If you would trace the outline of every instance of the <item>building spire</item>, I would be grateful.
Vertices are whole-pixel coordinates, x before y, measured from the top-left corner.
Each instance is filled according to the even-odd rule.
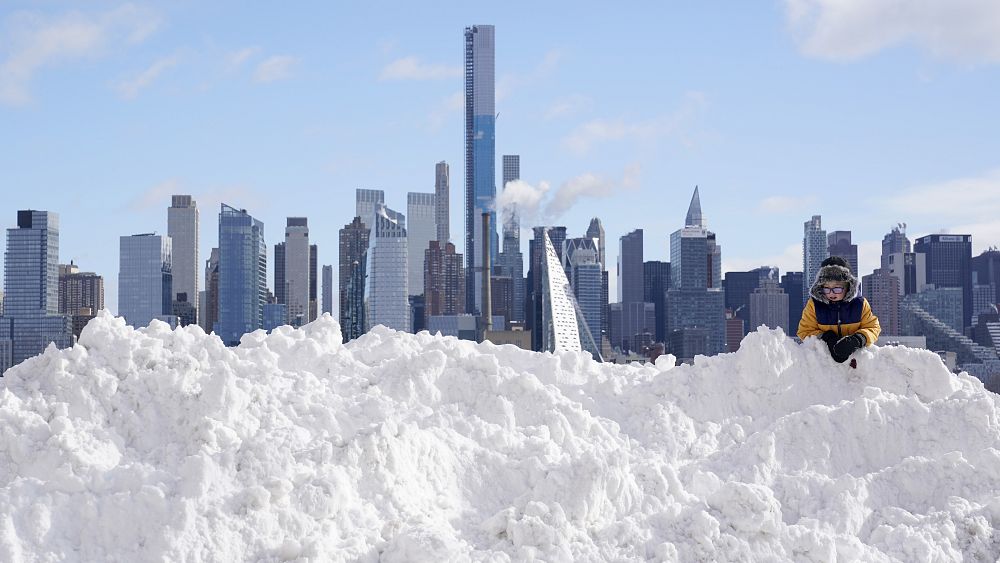
[[[705,220],[701,210],[698,186],[696,186],[690,203],[685,222],[685,226],[691,226],[706,227]]]

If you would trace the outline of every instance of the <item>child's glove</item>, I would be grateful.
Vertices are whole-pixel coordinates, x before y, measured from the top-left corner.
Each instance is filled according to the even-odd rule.
[[[829,330],[821,334],[821,339],[826,343],[830,351],[831,355],[833,355],[835,346],[837,342],[840,338],[835,331]]]
[[[848,359],[855,351],[863,347],[867,343],[863,335],[856,333],[842,338],[834,345],[832,352],[833,359],[838,363],[842,363]]]

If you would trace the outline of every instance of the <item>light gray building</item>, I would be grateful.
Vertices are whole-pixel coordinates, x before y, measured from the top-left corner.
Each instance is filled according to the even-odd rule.
[[[334,301],[333,296],[334,292],[333,271],[333,265],[324,265],[322,269],[322,283],[323,287],[322,294],[322,313],[334,315],[333,305]]]
[[[0,320],[0,375],[10,367],[42,352],[51,342],[61,349],[73,346],[72,319],[68,316],[59,314],[58,274],[59,228],[58,215],[51,212],[31,210],[19,210],[17,217],[17,227],[7,229],[7,245],[4,263],[4,313]]]
[[[749,306],[750,330],[754,330],[762,325],[772,329],[779,328],[789,335],[789,297],[780,286],[779,281],[775,275],[760,279],[760,283],[750,296]]]
[[[429,242],[437,238],[436,213],[436,197],[434,193],[428,193],[408,192],[407,197],[407,222],[406,226],[408,246],[408,287],[411,295],[419,295],[423,293],[424,283],[424,255],[429,246]]]
[[[437,230],[437,239],[443,245],[449,241],[450,237],[450,174],[449,165],[444,161],[436,163],[435,170],[435,222]]]
[[[367,255],[367,279],[365,285],[365,306],[367,318],[366,329],[380,324],[399,331],[409,331],[411,326],[410,315],[408,277],[408,246],[405,216],[388,208],[384,205],[378,205],[373,215]]]
[[[199,211],[195,202],[190,195],[172,195],[172,205],[168,208],[168,235],[171,240],[172,256],[173,300],[178,300],[178,294],[186,293],[188,302],[198,309],[200,305],[199,298],[200,294],[199,223]]]
[[[120,237],[120,258],[118,284],[118,314],[123,317],[128,325],[138,328],[147,326],[154,318],[171,322],[173,297],[172,282],[172,242],[170,237],[148,233]]]
[[[371,223],[377,206],[385,204],[384,190],[367,189],[359,188],[356,191],[356,209],[355,216],[360,217],[366,229],[371,229]]]
[[[801,297],[803,304],[809,300],[809,292],[815,280],[822,263],[828,256],[828,243],[826,231],[822,227],[821,215],[814,215],[810,220],[804,223],[803,254],[803,293]]]
[[[284,274],[283,279],[284,285],[282,294],[285,300],[278,299],[278,303],[287,303],[287,316],[285,323],[297,327],[305,325],[312,320],[310,313],[311,253],[309,234],[308,221],[306,217],[288,217],[286,222],[283,263]]]

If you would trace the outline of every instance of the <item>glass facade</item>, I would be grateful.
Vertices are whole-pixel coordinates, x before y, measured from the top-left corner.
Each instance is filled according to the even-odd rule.
[[[374,215],[367,256],[367,278],[365,286],[366,327],[381,325],[400,331],[408,332],[411,328],[408,280],[408,249],[406,224],[404,215],[382,205],[377,207]]]
[[[513,297],[510,317],[512,321],[525,322],[525,304],[526,288],[524,276],[524,262],[520,244],[520,219],[516,206],[512,205],[504,209],[503,226],[503,249],[497,262],[500,275],[510,277],[513,285]],[[519,155],[503,155],[503,185],[505,190],[507,183],[520,179],[520,168]]]
[[[618,261],[618,299],[620,303],[643,302],[643,229],[637,229],[621,237],[620,241]]]
[[[465,28],[465,143],[466,215],[465,219],[466,241],[466,311],[480,313],[482,301],[482,285],[481,280],[483,260],[480,250],[483,246],[482,239],[482,213],[488,211],[490,215],[490,249],[492,257],[498,253],[495,206],[496,192],[495,173],[495,28],[490,25],[477,25]]]
[[[345,342],[360,337],[365,331],[365,323],[364,302],[368,247],[369,243],[369,230],[359,216],[339,230],[339,315],[341,328]]]
[[[821,215],[813,215],[811,220],[804,223],[803,254],[803,292],[800,299],[804,305],[809,298],[809,291],[816,278],[822,262],[828,257],[828,243],[826,231],[822,229]]]
[[[408,192],[407,197],[407,222],[406,226],[408,246],[408,280],[409,294],[414,295],[422,294],[424,285],[424,254],[430,242],[436,238],[437,234],[436,219],[436,198],[434,193],[428,193]]]
[[[17,213],[17,227],[8,229],[4,276],[4,316],[0,318],[0,374],[11,366],[40,353],[52,342],[59,348],[71,347],[73,343],[72,320],[71,316],[59,314],[59,266],[58,261],[59,223],[57,214],[44,211],[22,210]]]
[[[644,266],[644,302],[654,303],[656,320],[654,337],[656,342],[665,342],[666,330],[666,316],[665,303],[666,291],[670,288],[671,268],[671,263],[660,261],[645,261]]]
[[[162,236],[150,234],[120,236],[120,266],[118,284],[118,312],[129,325],[137,328],[146,326],[155,318],[173,314],[172,265],[172,242],[169,236]]]
[[[914,245],[914,253],[926,255],[926,283],[938,288],[960,288],[963,300],[962,317],[963,327],[970,327],[973,311],[972,288],[972,246],[971,235],[954,235],[934,234],[917,239]],[[960,327],[959,332],[963,331]]]
[[[244,334],[263,328],[263,310],[267,301],[266,272],[266,249],[263,230],[265,225],[259,220],[255,219],[244,210],[239,210],[222,203],[219,219],[219,318],[214,331],[226,345],[236,346]]]

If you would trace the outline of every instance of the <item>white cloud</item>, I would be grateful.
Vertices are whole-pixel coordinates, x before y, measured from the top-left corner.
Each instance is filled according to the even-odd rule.
[[[8,47],[0,66],[0,102],[12,105],[21,105],[31,101],[30,84],[35,74],[42,68],[61,62],[94,57],[122,44],[133,44],[141,42],[154,32],[159,26],[159,18],[147,10],[127,4],[119,8],[98,15],[69,12],[56,17],[47,17],[36,13],[20,12],[9,16],[4,23],[8,31],[6,41]]]
[[[457,78],[463,76],[463,71],[461,65],[450,65],[422,63],[417,56],[409,56],[392,61],[382,69],[379,80],[428,80],[452,78]]]
[[[899,44],[915,44],[938,57],[971,62],[1000,62],[1000,2],[993,0],[785,0],[788,23],[804,54],[831,60],[854,60]]]
[[[299,62],[297,58],[291,56],[275,55],[268,58],[259,63],[255,69],[253,76],[254,81],[264,83],[287,79],[291,76],[291,71]]]
[[[428,126],[431,131],[437,131],[441,129],[449,119],[461,116],[464,109],[464,104],[465,100],[463,91],[457,91],[445,98],[433,109],[428,117]]]
[[[533,70],[526,74],[509,73],[502,76],[496,83],[495,94],[498,101],[506,99],[517,90],[529,87],[542,80],[549,77],[556,69],[559,63],[565,56],[561,50],[549,50]]]
[[[799,197],[781,196],[771,196],[765,198],[758,203],[757,207],[757,211],[764,213],[779,214],[797,212],[814,205],[817,200],[816,196],[803,196]]]
[[[228,59],[229,66],[233,68],[238,68],[255,56],[262,50],[258,47],[253,46],[244,48],[229,54]]]
[[[562,146],[579,155],[585,155],[597,144],[625,140],[651,140],[662,137],[676,137],[682,144],[691,145],[687,130],[707,105],[705,97],[701,92],[687,92],[681,104],[674,112],[644,121],[627,121],[623,119],[596,119],[579,126],[562,140]]]
[[[171,196],[178,194],[188,194],[192,195],[202,213],[216,213],[222,203],[226,203],[239,208],[260,209],[266,205],[265,200],[252,190],[238,186],[227,186],[214,188],[206,190],[192,190],[175,179],[169,179],[152,186],[137,196],[128,204],[127,209],[134,212],[141,212],[157,208],[166,208],[170,206]]]
[[[175,66],[178,62],[179,58],[176,55],[158,59],[149,67],[131,79],[125,80],[118,84],[117,89],[122,97],[129,99],[135,98],[141,90],[153,83],[159,76],[164,71]]]
[[[129,203],[128,208],[133,211],[143,211],[158,206],[169,207],[171,195],[183,193],[179,184],[176,180],[170,179],[150,187],[136,197]]]
[[[549,120],[554,119],[572,116],[589,110],[593,105],[593,100],[581,94],[574,94],[574,95],[556,100],[545,113],[545,119]]]

